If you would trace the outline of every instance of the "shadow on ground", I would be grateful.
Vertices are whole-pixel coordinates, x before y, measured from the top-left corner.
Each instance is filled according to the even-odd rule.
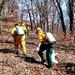
[[[0,49],[0,52],[7,53],[14,53],[14,51],[10,49],[6,48],[4,49]]]
[[[25,56],[27,57],[20,57],[21,59],[25,59],[23,60],[29,63],[31,63],[34,64],[32,63],[40,64],[40,62],[36,60],[32,57],[31,57]]]
[[[62,71],[66,72],[66,74],[73,75],[75,75],[75,63],[71,63],[70,62],[66,63],[59,63],[58,65],[59,69],[61,66],[61,71],[64,70]]]

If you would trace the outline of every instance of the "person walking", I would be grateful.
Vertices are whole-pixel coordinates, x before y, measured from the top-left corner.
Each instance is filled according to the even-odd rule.
[[[47,59],[48,65],[47,67],[49,68],[52,68],[52,58],[53,48],[53,44],[50,44],[46,38],[46,34],[42,31],[42,29],[38,27],[36,30],[38,42],[38,53],[41,58],[42,61],[41,62],[43,65],[45,61],[46,62]],[[46,50],[46,58],[43,52],[44,51]]]
[[[18,50],[19,44],[21,48],[24,56],[26,56],[26,43],[25,38],[26,40],[26,34],[27,30],[24,24],[20,25],[22,24],[15,24],[15,27],[12,28],[11,33],[14,39],[14,51],[17,55],[18,54]]]

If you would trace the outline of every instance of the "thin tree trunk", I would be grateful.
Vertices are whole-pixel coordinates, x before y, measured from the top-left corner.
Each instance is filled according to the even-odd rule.
[[[33,23],[35,26],[36,29],[35,20],[33,9],[33,5],[32,1],[34,0],[31,0],[31,4],[32,10],[33,19]]]
[[[59,8],[60,14],[59,14],[61,21],[63,31],[66,35],[66,27],[64,22],[63,13],[59,2],[57,1],[59,0],[56,0],[57,3]]]
[[[33,28],[31,16],[29,9],[29,8],[28,4],[27,7],[29,15],[31,26],[31,30],[33,30]]]
[[[69,11],[70,23],[70,30],[72,33],[73,29],[73,19],[74,17],[73,12],[73,8],[74,4],[73,6],[74,0],[70,0],[69,3]]]

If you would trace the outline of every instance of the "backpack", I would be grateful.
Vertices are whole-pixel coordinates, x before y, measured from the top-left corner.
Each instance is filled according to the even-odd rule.
[[[47,32],[46,35],[46,37],[49,42],[49,43],[53,44],[56,43],[56,40],[54,36],[49,32]]]
[[[25,33],[23,28],[21,27],[16,27],[17,35],[24,35]]]

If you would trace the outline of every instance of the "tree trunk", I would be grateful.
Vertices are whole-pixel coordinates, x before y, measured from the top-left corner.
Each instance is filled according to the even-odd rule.
[[[74,0],[70,0],[69,3],[69,12],[70,24],[70,30],[72,33],[73,29],[73,19],[74,17],[73,12],[73,8],[74,4],[73,6]]]
[[[31,5],[32,9],[33,21],[33,26],[34,24],[36,29],[35,20],[33,9],[33,2],[32,4],[33,0],[31,0]]]
[[[31,26],[31,30],[33,30],[33,28],[31,16],[29,9],[29,6],[27,5],[29,15]]]
[[[63,31],[66,35],[66,27],[64,21],[62,9],[59,2],[57,1],[59,0],[56,0],[57,3],[59,8],[60,14],[59,14],[61,21]]]

